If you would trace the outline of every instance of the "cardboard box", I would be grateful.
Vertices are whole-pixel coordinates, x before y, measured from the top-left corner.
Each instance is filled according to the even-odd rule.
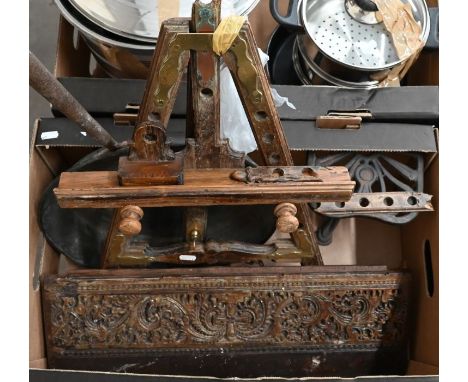
[[[435,213],[420,214],[412,223],[401,226],[393,226],[373,220],[359,219],[348,219],[336,234],[333,246],[327,248],[324,258],[335,264],[346,258],[361,265],[379,264],[394,267],[401,266],[410,271],[413,277],[413,300],[410,324],[410,362],[407,372],[408,376],[424,376],[420,378],[408,377],[366,377],[365,381],[379,380],[394,381],[436,381],[438,370],[438,301],[439,293],[438,284],[439,266],[438,233],[438,161],[436,157],[426,169],[425,192],[432,194]],[[54,177],[92,149],[89,144],[72,147],[60,145],[55,147],[43,145],[31,148],[30,159],[30,298],[30,355],[31,381],[63,381],[86,380],[113,381],[128,380],[134,382],[141,380],[205,380],[199,377],[124,375],[113,373],[82,372],[47,370],[47,356],[45,352],[40,293],[40,279],[43,275],[54,274],[72,266],[63,256],[59,257],[47,243],[37,224],[37,210],[43,191]],[[89,77],[91,73],[89,52],[81,40],[75,48],[73,44],[73,28],[62,18],[57,52],[56,73],[57,77]],[[275,24],[267,9],[269,3],[263,0],[250,16],[255,22],[255,33],[260,46],[264,48]],[[433,64],[423,67],[416,65],[412,72],[417,70],[409,82],[415,85],[425,85],[437,83],[437,52],[425,58]],[[37,121],[32,138],[34,143],[42,121]],[[99,68],[92,70],[93,76],[104,77],[103,72]],[[309,378],[312,382],[321,378]],[[297,161],[305,160],[298,156]]]
[[[437,298],[438,293],[437,222],[437,212],[427,214],[422,214],[413,222],[405,226],[391,226],[380,222],[357,219],[354,225],[343,227],[343,231],[335,237],[332,253],[338,258],[333,260],[324,253],[327,264],[331,261],[343,263],[343,253],[354,245],[357,263],[361,265],[368,264],[386,264],[394,268],[402,265],[413,274],[413,310],[411,316],[411,361],[408,373],[413,374],[433,374],[437,372],[438,346],[436,332],[438,327],[437,316],[438,303]],[[59,258],[44,239],[37,226],[36,212],[42,192],[52,178],[91,148],[58,146],[54,147],[36,146],[31,153],[30,171],[31,175],[30,193],[31,197],[31,222],[30,263],[32,283],[30,287],[30,331],[31,335],[30,344],[31,368],[46,368],[46,357],[43,340],[39,283],[39,275],[54,274],[69,266],[63,257]],[[426,191],[435,195],[434,205],[437,210],[437,158],[429,168],[427,174]],[[355,235],[354,241],[349,242],[348,237]],[[429,271],[432,262],[432,279]],[[426,333],[435,333],[429,337]],[[35,131],[40,127],[40,120]]]

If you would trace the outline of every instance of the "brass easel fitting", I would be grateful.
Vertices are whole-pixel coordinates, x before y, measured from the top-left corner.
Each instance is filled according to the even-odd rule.
[[[200,234],[198,230],[195,229],[190,232],[190,238],[191,242],[190,244],[191,250],[195,250],[196,246],[196,242],[199,240],[200,236]]]

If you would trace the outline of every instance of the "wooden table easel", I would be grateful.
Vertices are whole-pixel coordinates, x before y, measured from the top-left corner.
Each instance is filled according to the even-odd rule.
[[[146,266],[159,262],[177,264],[213,264],[256,261],[264,259],[299,261],[304,265],[323,264],[313,231],[310,210],[306,202],[345,201],[351,197],[354,185],[345,167],[295,167],[293,162],[249,23],[245,21],[229,49],[220,57],[213,52],[213,37],[220,21],[220,0],[208,4],[197,1],[193,4],[192,18],[173,18],[162,23],[143,100],[137,117],[129,155],[120,159],[118,172],[106,171],[62,174],[60,183],[55,193],[61,208],[116,208],[102,263],[104,268],[127,266]],[[255,245],[247,243],[205,241],[207,212],[204,207],[218,204],[231,205],[276,204],[277,230],[290,234],[290,240],[282,240],[272,245]],[[228,141],[220,139],[220,115],[219,74],[221,57],[229,68],[240,96],[265,166],[244,169],[245,154],[231,150]],[[186,242],[163,248],[153,248],[146,243],[137,241],[141,229],[142,207],[186,206]],[[174,153],[166,141],[166,130],[179,86],[184,72],[188,66],[189,105],[186,147],[182,152]]]

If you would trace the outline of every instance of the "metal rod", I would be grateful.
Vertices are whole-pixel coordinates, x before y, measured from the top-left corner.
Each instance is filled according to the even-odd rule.
[[[102,145],[110,150],[115,150],[121,146],[117,142],[84,108],[70,93],[47,69],[32,52],[29,52],[29,84],[33,88],[69,119],[75,122],[88,134]]]

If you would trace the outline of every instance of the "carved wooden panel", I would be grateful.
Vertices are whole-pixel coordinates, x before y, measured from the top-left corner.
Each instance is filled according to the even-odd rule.
[[[404,345],[407,304],[407,275],[400,273],[357,271],[323,271],[324,267],[307,267],[300,270],[296,268],[250,269],[240,268],[230,273],[219,269],[182,271],[160,270],[149,270],[137,273],[126,271],[89,271],[65,277],[50,277],[45,280],[43,297],[48,353],[54,360],[70,357],[104,357],[108,354],[131,355],[148,352],[156,354],[178,351],[190,351],[217,352],[221,348],[227,351],[248,352],[327,350],[338,351],[373,350]]]

